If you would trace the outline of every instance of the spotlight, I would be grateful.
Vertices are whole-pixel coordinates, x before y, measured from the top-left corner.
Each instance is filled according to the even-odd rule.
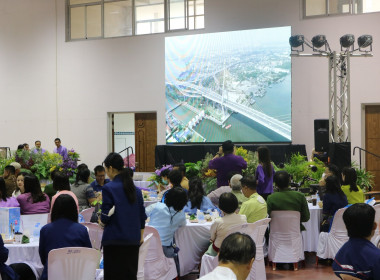
[[[358,41],[359,51],[362,51],[361,48],[366,48],[370,46],[370,51],[372,51],[372,45],[373,39],[371,35],[363,35],[359,37],[357,41]]]
[[[350,34],[345,34],[347,35],[342,36],[340,39],[341,50],[343,50],[343,48],[345,48],[347,49],[351,47],[351,45],[353,50],[353,44],[354,46],[355,39],[354,35]]]
[[[294,51],[298,51],[292,48],[297,48],[301,46],[302,46],[302,51],[304,51],[304,45],[303,47],[304,41],[304,36],[302,35],[294,35],[289,38],[289,43],[292,49],[290,50]]]
[[[313,50],[318,49],[322,47],[327,44],[326,36],[324,35],[317,35],[313,37],[311,41],[312,41],[313,49]]]

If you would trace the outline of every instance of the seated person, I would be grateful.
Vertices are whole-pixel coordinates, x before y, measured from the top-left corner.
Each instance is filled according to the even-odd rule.
[[[194,178],[190,180],[188,195],[188,199],[189,199],[186,206],[184,207],[183,211],[186,213],[192,214],[196,214],[198,209],[203,212],[207,211],[208,210],[212,211],[217,208],[217,207],[213,205],[210,199],[206,196],[205,195],[203,187],[203,184],[201,179],[197,177]]]
[[[186,176],[186,168],[184,164],[182,163],[178,163],[173,166],[173,170],[179,170],[181,172],[182,178],[180,185],[184,188],[184,189],[189,190],[189,181]]]
[[[161,202],[164,202],[165,200],[166,193],[171,189],[175,187],[179,187],[182,188],[182,186],[180,185],[182,178],[181,172],[178,170],[174,170],[174,169],[170,171],[168,175],[169,185],[170,188],[169,189],[164,191],[159,194],[159,198],[162,194],[162,197]],[[187,195],[187,190],[185,189],[184,189],[186,193]]]
[[[300,212],[301,216],[300,221],[301,222],[300,226],[301,230],[305,230],[304,225],[303,227],[302,222],[307,222],[310,218],[310,214],[307,202],[305,196],[301,193],[297,191],[292,191],[289,187],[290,179],[290,175],[285,171],[279,171],[275,173],[274,178],[275,185],[279,188],[279,192],[275,192],[268,196],[267,202],[268,210],[268,214],[271,215],[271,211],[287,210],[288,211],[296,211]]]
[[[56,194],[57,191],[53,188],[53,183],[49,184],[47,184],[44,189],[44,193],[48,195],[51,202],[52,197]],[[55,173],[60,171],[56,170],[54,170],[50,173],[50,177],[54,182]]]
[[[365,199],[365,197],[362,190],[357,184],[357,174],[355,169],[353,168],[345,167],[342,172],[342,182],[343,180],[342,190],[345,194],[347,196],[348,204],[360,203],[364,203]]]
[[[51,204],[51,209],[53,209],[54,204],[57,197],[63,194],[67,194],[71,196],[74,200],[76,204],[78,212],[79,214],[79,207],[78,200],[75,194],[71,191],[70,190],[70,186],[69,179],[64,173],[57,171],[59,172],[55,172],[53,184],[53,187],[56,192],[56,194],[52,197]]]
[[[266,218],[268,214],[267,209],[267,204],[262,196],[261,196],[256,192],[256,188],[257,184],[255,177],[251,175],[252,176],[246,176],[241,179],[242,191],[243,195],[249,199],[242,204],[239,214],[247,216],[247,223],[253,223],[259,220]]]
[[[150,220],[148,223],[149,226],[156,228],[160,236],[161,241],[163,249],[164,255],[169,258],[174,258],[176,263],[177,271],[179,274],[179,264],[177,256],[178,249],[176,249],[175,245],[174,237],[175,231],[180,227],[186,225],[186,219],[185,214],[182,210],[186,204],[187,200],[187,195],[185,190],[181,187],[174,187],[169,190],[165,196],[165,200],[164,203],[160,202],[151,205],[146,208],[146,213]]]
[[[21,171],[21,164],[17,162],[13,162],[9,164],[15,168],[15,177],[19,176],[18,175]]]
[[[243,233],[236,232],[226,237],[222,243],[220,250],[218,259],[220,264],[211,272],[200,278],[200,280],[217,280],[215,279],[243,280],[247,279],[252,267],[256,254],[256,247],[255,243],[252,238],[248,235]]]
[[[17,199],[20,205],[20,211],[23,215],[27,214],[31,214],[50,213],[50,201],[48,196],[42,192],[39,180],[35,175],[28,174],[24,178],[24,184],[25,192],[17,197]]]
[[[347,208],[343,214],[343,219],[348,233],[349,239],[341,248],[336,255],[332,265],[332,267],[336,275],[342,278],[341,275],[349,275],[361,279],[380,279],[380,250],[374,245],[370,241],[377,226],[375,219],[375,211],[373,207],[367,204],[361,203],[357,203]]]
[[[71,187],[71,191],[74,193],[78,200],[79,206],[79,210],[81,211],[85,209],[90,208],[93,202],[96,201],[96,196],[93,189],[92,188],[88,182],[89,176],[90,176],[90,172],[88,168],[86,167],[81,167],[83,168],[78,169],[75,182]]]
[[[162,184],[159,184],[157,187],[159,192],[168,190],[170,187],[168,176],[171,170],[172,169],[168,168],[161,171],[160,175],[162,179]]]
[[[207,195],[207,196],[215,206],[218,206],[220,194],[227,192],[232,192],[237,198],[239,202],[239,210],[240,208],[242,203],[248,200],[249,199],[245,197],[241,191],[241,184],[240,180],[243,176],[235,172],[230,172],[228,180],[229,186],[222,186],[211,192]]]
[[[225,238],[231,227],[241,224],[247,223],[247,219],[245,215],[241,215],[235,213],[238,207],[238,201],[235,195],[230,192],[226,192],[221,195],[219,201],[219,206],[224,215],[221,219],[216,219],[212,225],[210,230],[211,234],[211,240],[212,244],[210,245],[208,250],[206,254],[213,256],[217,255],[222,242]]]
[[[22,172],[18,174],[16,178],[17,186],[15,190],[12,194],[12,197],[16,197],[25,192],[24,183],[24,177],[29,173]]]
[[[15,172],[15,167],[11,165],[7,165],[4,169],[3,178],[5,182],[6,186],[7,193],[7,197],[13,196],[12,195],[12,193],[16,190],[17,186]]]
[[[92,248],[91,242],[89,236],[88,231],[86,227],[78,223],[78,215],[76,203],[70,195],[62,194],[57,197],[54,204],[51,215],[51,223],[43,226],[40,232],[39,249],[39,253],[41,261],[44,267],[40,280],[47,280],[48,260],[48,255],[51,250],[66,247],[83,247]]]
[[[7,195],[5,183],[4,179],[0,177],[0,207],[18,207],[20,206],[16,198],[11,196],[12,197],[8,197]]]
[[[332,164],[328,164],[325,168],[325,172],[322,175],[322,177],[320,181],[319,180],[319,185],[323,187],[325,186],[325,179],[329,176],[334,175],[338,178],[340,178],[340,173],[339,169],[336,165]]]
[[[100,192],[102,191],[102,187],[110,181],[110,180],[105,178],[105,169],[103,166],[99,165],[94,168],[95,178],[96,178],[90,185],[93,189],[96,192]]]
[[[335,212],[339,209],[344,207],[348,204],[346,195],[345,195],[340,187],[338,178],[334,175],[333,175],[326,178],[325,183],[326,181],[326,190],[325,194],[323,198],[323,217],[321,227],[321,231],[328,232],[331,226]]]

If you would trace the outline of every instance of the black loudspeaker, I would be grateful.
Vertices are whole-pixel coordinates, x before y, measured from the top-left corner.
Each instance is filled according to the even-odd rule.
[[[329,120],[327,119],[318,119],[314,120],[314,148],[316,152],[327,152],[329,147]]]
[[[341,170],[345,167],[350,167],[351,165],[351,143],[349,142],[344,142],[340,143],[330,143],[329,146],[329,153],[330,163],[335,165]]]

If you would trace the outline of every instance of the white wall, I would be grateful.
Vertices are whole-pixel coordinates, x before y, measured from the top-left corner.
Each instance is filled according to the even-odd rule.
[[[0,0],[0,146],[9,146],[14,150],[19,143],[26,142],[33,143],[38,137],[46,149],[53,150],[53,138],[59,135],[64,146],[76,149],[81,155],[82,161],[88,163],[91,168],[103,161],[107,153],[107,131],[108,127],[107,112],[157,112],[158,144],[165,144],[164,55],[164,37],[186,34],[180,32],[101,40],[92,40],[76,42],[65,42],[65,9],[63,0]],[[300,0],[205,0],[206,30],[196,31],[201,33],[291,25],[293,34],[301,33],[310,38],[317,34],[325,34],[334,50],[339,50],[339,36],[350,32],[357,36],[368,33],[374,36],[374,58],[354,58],[351,63],[352,145],[364,146],[361,107],[363,103],[380,103],[379,84],[376,80],[380,77],[379,35],[380,13],[301,20]],[[293,144],[306,144],[309,152],[313,146],[313,120],[317,118],[328,118],[328,84],[327,61],[321,58],[293,58],[292,104]]]

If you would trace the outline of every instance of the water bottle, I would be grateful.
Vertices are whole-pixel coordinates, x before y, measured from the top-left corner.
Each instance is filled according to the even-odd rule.
[[[99,269],[104,269],[103,257],[102,257],[99,265]]]
[[[79,214],[78,217],[78,223],[84,223],[85,221],[84,217],[82,216],[84,215]]]
[[[40,223],[36,223],[33,231],[33,242],[35,242],[39,241],[40,235],[40,230],[41,228]]]
[[[205,223],[205,217],[203,212],[198,209],[197,212],[197,217],[198,223]]]

